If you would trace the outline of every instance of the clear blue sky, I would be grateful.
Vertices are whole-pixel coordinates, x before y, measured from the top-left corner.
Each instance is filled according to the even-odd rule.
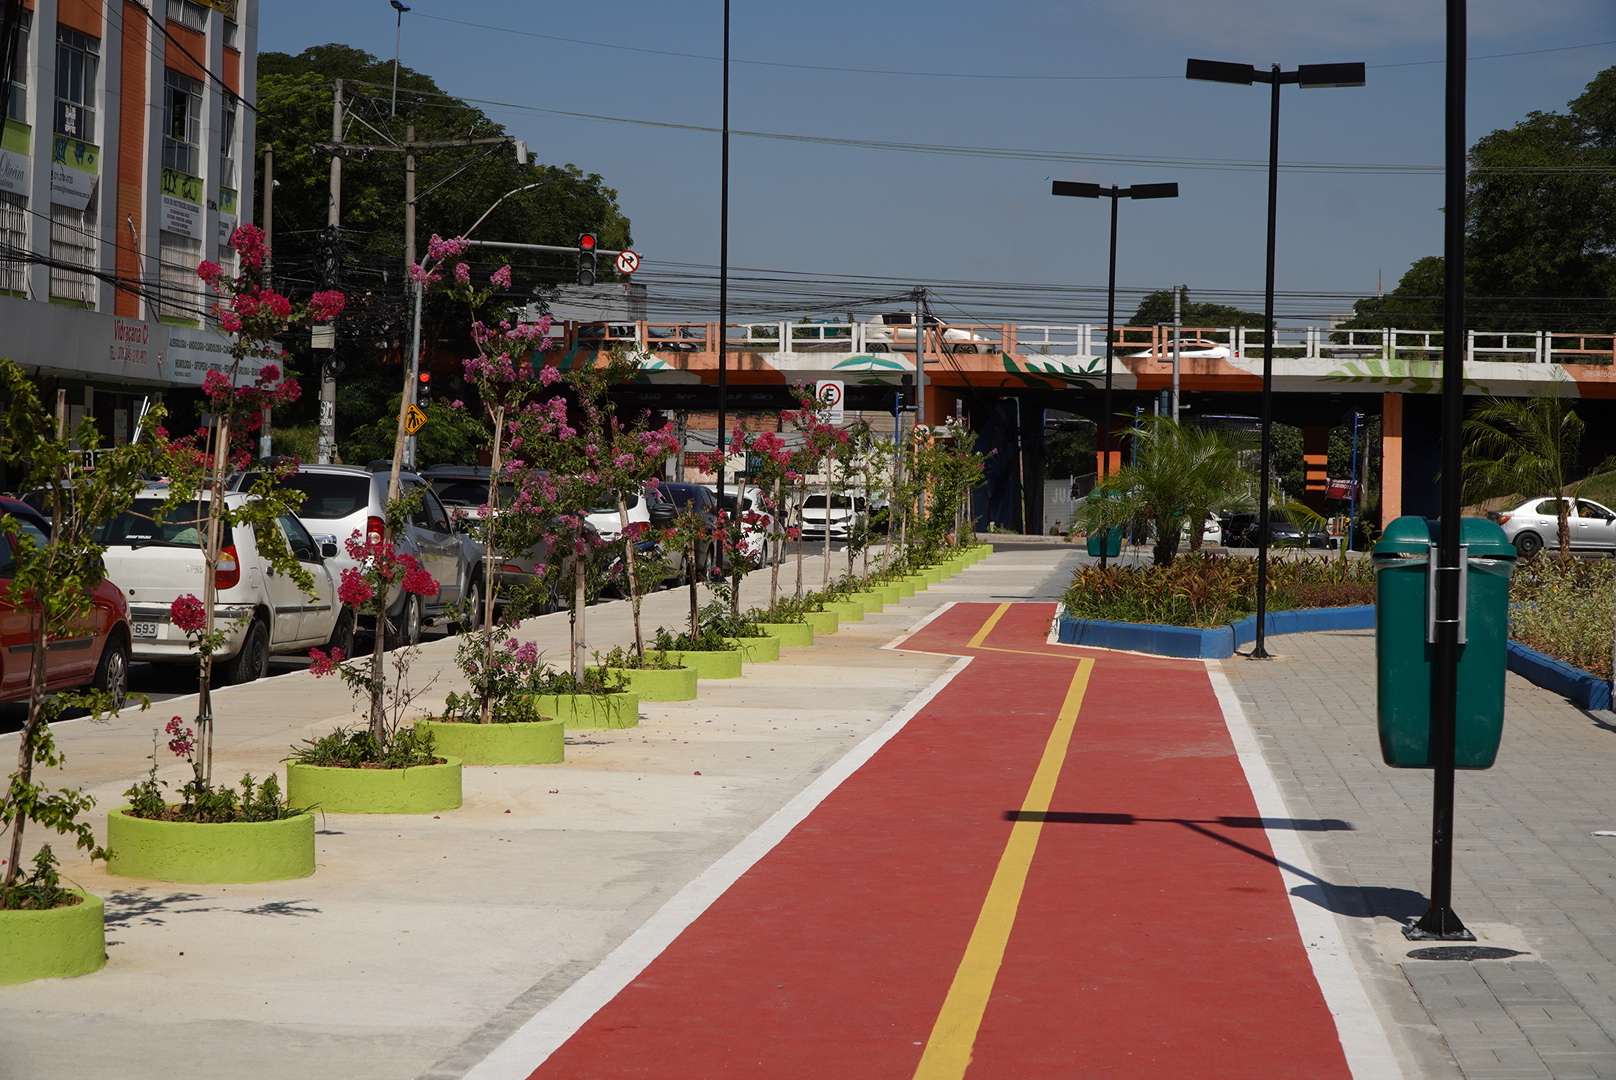
[[[840,70],[738,63],[732,67],[732,128],[797,135],[1126,157],[1265,160],[1268,90],[1185,81],[1185,57],[1284,65],[1362,60],[1370,65],[1366,88],[1284,91],[1281,160],[1435,166],[1441,162],[1443,64],[1443,36],[1443,0],[1037,0],[957,3],[732,0],[733,58]],[[961,279],[1104,287],[1106,202],[1051,197],[1050,179],[1181,184],[1180,200],[1122,204],[1119,285],[1259,292],[1263,270],[1264,173],[1156,164],[1140,166],[921,154],[735,136],[731,148],[731,266],[888,278],[900,288],[918,280]],[[455,94],[544,109],[716,127],[720,110],[721,2],[649,0],[416,0],[404,18],[402,60]],[[484,105],[544,162],[575,164],[617,188],[654,290],[658,261],[717,264],[718,138],[715,134],[584,120]],[[1280,180],[1279,290],[1371,295],[1380,270],[1389,290],[1414,259],[1441,251],[1441,174],[1283,173]],[[1558,110],[1616,57],[1616,39],[1616,7],[1607,0],[1472,0],[1470,54],[1528,53],[1471,62],[1469,121],[1472,138],[1541,110]],[[332,41],[392,57],[395,13],[384,0],[264,0],[259,47],[290,52]],[[984,322],[1004,318],[982,294],[958,290],[953,301]],[[1342,302],[1323,299],[1281,305],[1295,315],[1341,310]],[[1088,293],[1070,300],[1072,317],[1103,312]],[[1063,78],[958,78],[878,73],[874,70],[981,75]]]

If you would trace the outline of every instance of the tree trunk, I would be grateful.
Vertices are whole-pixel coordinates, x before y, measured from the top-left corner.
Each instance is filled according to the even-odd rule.
[[[769,537],[771,570],[770,601],[771,609],[778,599],[778,589],[780,562],[779,540],[785,534],[780,520],[781,480],[777,476],[773,483],[770,509],[771,515],[771,528]]]
[[[503,406],[495,406],[491,411],[493,422],[493,434],[487,508],[484,523],[484,555],[483,672],[484,689],[481,695],[479,723],[490,724],[493,719],[492,681],[489,677],[494,665],[494,625],[496,566],[496,550],[494,538],[495,520],[497,515],[505,410]],[[475,625],[478,613],[472,610],[467,617],[467,625]]]
[[[832,481],[831,476],[831,459],[829,455],[824,458],[825,478],[825,501],[824,516],[822,521],[823,535],[823,551],[822,588],[828,589],[830,577],[830,521]]]
[[[572,676],[580,683],[584,677],[587,653],[587,642],[585,637],[586,619],[586,570],[583,556],[575,553],[573,559],[574,586],[571,624],[572,632]]]
[[[203,587],[204,635],[211,636],[215,630],[216,574],[222,546],[225,471],[227,466],[230,431],[230,416],[226,413],[219,416],[216,426],[213,458],[206,484],[210,498],[203,550]],[[196,746],[193,756],[193,768],[197,782],[205,788],[211,785],[211,773],[213,742],[213,720],[211,708],[211,691],[213,668],[212,649],[207,649],[200,656]],[[236,379],[232,369],[232,386]]]
[[[1560,499],[1557,503],[1557,518],[1559,555],[1563,558],[1570,556],[1570,538],[1568,500]]]
[[[641,620],[641,594],[638,582],[635,554],[635,539],[629,535],[628,509],[625,498],[620,492],[617,496],[620,519],[621,532],[624,540],[626,571],[629,585],[634,636],[635,655],[643,661],[644,647]]]
[[[796,514],[795,518],[798,523],[798,537],[796,543],[796,597],[801,600],[803,593],[804,548],[802,534],[804,504],[806,496],[806,478],[798,480],[796,499]]]
[[[697,540],[693,538],[689,543],[687,554],[688,575],[689,619],[690,634],[694,638],[699,632],[699,607],[697,577],[697,570],[698,564],[696,560]]]

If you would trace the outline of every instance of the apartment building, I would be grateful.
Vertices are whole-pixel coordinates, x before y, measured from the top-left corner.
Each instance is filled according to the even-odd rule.
[[[237,223],[252,221],[257,0],[0,0],[0,119],[0,353],[32,372],[48,394],[65,388],[73,414],[94,414],[105,436],[126,439],[145,404],[167,388],[199,385],[207,369],[227,366],[229,341],[212,326],[209,297],[195,274],[203,258],[235,266],[227,240]]]

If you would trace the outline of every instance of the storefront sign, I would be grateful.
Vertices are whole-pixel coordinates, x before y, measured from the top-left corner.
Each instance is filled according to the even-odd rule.
[[[234,341],[211,328],[169,327],[168,360],[171,381],[176,384],[199,385],[209,370],[228,373],[234,361],[230,351]],[[274,356],[253,355],[243,358],[237,376],[237,385],[247,385],[254,381],[265,364],[280,361]]]
[[[145,322],[115,316],[113,324],[113,340],[109,348],[109,359],[113,364],[133,365],[144,367],[150,366],[154,358],[155,349],[151,340],[152,332],[151,325]]]
[[[203,183],[201,179],[166,168],[161,171],[161,212],[160,229],[197,240],[204,239]]]
[[[95,191],[99,168],[99,147],[60,134],[53,138],[51,165],[51,202],[80,211],[87,209]]]
[[[221,187],[218,205],[218,245],[222,247],[227,244],[238,223],[237,209],[238,203],[238,193],[234,190]]]
[[[31,172],[31,156],[6,149],[0,149],[0,189],[18,195],[25,196],[29,195],[29,179]]]

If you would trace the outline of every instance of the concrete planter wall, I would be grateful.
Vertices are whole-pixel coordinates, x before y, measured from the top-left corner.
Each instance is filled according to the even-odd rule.
[[[612,669],[616,673],[625,676],[628,688],[636,694],[641,701],[659,702],[693,700],[697,697],[697,672],[692,666],[669,669]]]
[[[927,567],[921,569],[918,573],[926,582],[929,585],[937,584],[946,576],[943,570],[938,567]]]
[[[815,631],[811,624],[804,622],[802,623],[760,623],[756,625],[772,637],[777,638],[781,645],[791,647],[811,646],[814,642]]]
[[[842,601],[826,601],[823,605],[824,610],[835,614],[841,621],[863,621],[866,610],[865,605],[858,601],[846,600]]]
[[[780,655],[781,639],[773,636],[764,636],[760,637],[726,638],[726,641],[736,646],[744,661],[749,663],[779,661]]]
[[[880,597],[884,605],[895,605],[903,598],[895,584],[880,584],[871,587],[869,591]]]
[[[742,653],[738,650],[709,651],[693,650],[689,651],[670,651],[669,656],[674,661],[694,670],[698,678],[716,680],[739,678],[742,674]]]
[[[311,875],[315,870],[315,814],[307,813],[272,821],[219,823],[204,823],[151,820],[130,816],[125,807],[108,812],[108,872],[117,876],[182,883],[241,883],[293,879]],[[289,796],[289,806],[306,806]]]
[[[849,600],[863,605],[863,609],[866,614],[879,614],[884,608],[884,602],[880,595],[874,592],[866,591],[851,594],[848,598]]]
[[[398,769],[381,768],[357,769],[315,766],[288,762],[287,800],[293,805],[319,808],[330,813],[384,813],[403,814],[424,813],[459,808],[462,804],[462,761],[444,754],[445,763]]]
[[[804,612],[804,618],[806,623],[815,635],[826,635],[838,633],[840,617],[835,611],[828,610]]]
[[[76,905],[39,911],[0,911],[0,985],[16,984],[41,979],[82,975],[98,970],[106,964],[104,904],[100,897],[70,889],[82,900]]]
[[[553,716],[562,722],[566,729],[605,729],[638,727],[639,694],[630,692],[604,694],[537,695],[533,699],[535,709],[542,715]]]
[[[890,587],[895,590],[900,599],[914,596],[917,588],[913,582],[905,578],[893,582]]]
[[[916,572],[905,576],[902,580],[908,582],[916,593],[925,591],[931,583],[922,573]]]
[[[1611,685],[1609,681],[1512,640],[1507,643],[1506,659],[1508,670],[1517,673],[1536,685],[1566,698],[1579,707],[1590,710],[1605,710],[1611,707]]]
[[[1235,648],[1255,640],[1256,616],[1250,616],[1236,623],[1209,629],[1186,628],[1156,624],[1136,624],[1061,617],[1058,635],[1059,643],[1139,652],[1172,657],[1207,659],[1226,658],[1233,655]],[[1268,613],[1267,635],[1346,629],[1373,629],[1376,610],[1372,604],[1348,607],[1308,609]]]
[[[564,760],[564,724],[560,719],[548,718],[537,721],[490,724],[418,720],[416,726],[431,733],[436,747],[443,755],[457,757],[465,764],[482,765],[504,765],[554,763]]]

